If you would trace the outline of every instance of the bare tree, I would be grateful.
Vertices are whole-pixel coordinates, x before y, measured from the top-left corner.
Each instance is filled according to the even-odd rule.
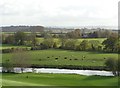
[[[13,71],[13,66],[10,61],[8,58],[7,61],[6,59],[2,66],[3,68],[3,72],[7,72],[8,73]]]
[[[20,67],[22,72],[23,72],[23,69],[29,67],[30,67],[30,61],[31,61],[29,52],[25,51],[22,49],[16,49],[18,50],[14,50],[13,56],[12,59],[13,65],[16,66]]]
[[[118,57],[118,59],[110,58],[106,60],[105,65],[112,71],[113,75],[118,76],[120,76],[120,61]]]

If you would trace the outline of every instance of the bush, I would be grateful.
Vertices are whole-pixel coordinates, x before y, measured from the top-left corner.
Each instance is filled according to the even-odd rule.
[[[2,53],[11,53],[17,50],[21,50],[26,51],[29,49],[25,48],[10,48],[8,49],[2,49]]]
[[[30,50],[42,50],[41,46],[34,46],[30,48],[32,49]]]
[[[74,50],[75,48],[76,40],[69,39],[71,40],[67,40],[65,44],[64,49],[70,50]]]
[[[10,53],[14,50],[11,49],[2,49],[2,53]]]
[[[109,69],[110,70],[113,72],[113,75],[118,76],[120,75],[120,71],[119,67],[120,61],[112,58],[110,58],[106,60],[105,64]]]

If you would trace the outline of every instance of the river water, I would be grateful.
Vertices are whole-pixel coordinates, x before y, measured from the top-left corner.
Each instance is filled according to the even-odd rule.
[[[28,72],[35,73],[51,73],[64,74],[76,74],[88,76],[98,75],[101,76],[115,76],[111,73],[113,72],[108,71],[104,71],[94,70],[75,70],[65,69],[61,69],[47,68],[24,68],[23,71],[24,73]],[[18,67],[14,68],[14,72],[17,73],[22,73],[21,70],[21,68],[16,68]],[[2,68],[0,68],[0,72],[2,72]]]

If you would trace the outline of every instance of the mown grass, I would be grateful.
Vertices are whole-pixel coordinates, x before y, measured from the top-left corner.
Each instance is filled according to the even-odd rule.
[[[29,73],[15,74],[9,73],[5,74],[7,73],[3,73],[2,77],[3,81],[2,79],[2,85],[5,86],[118,86],[118,78],[116,77],[110,77],[94,76],[84,76],[72,74],[45,74]],[[27,77],[28,75],[28,79]]]
[[[119,59],[118,58],[118,54],[116,53],[117,54],[113,53],[105,53],[93,52],[77,51],[64,50],[54,49],[51,49],[47,50],[41,50],[31,51],[27,51],[28,53],[29,60],[30,64],[41,65],[70,65],[85,66],[104,66],[105,61],[109,58]],[[11,62],[11,58],[15,57],[14,56],[14,53],[5,53],[7,54],[2,54],[2,60],[4,64],[5,60],[10,60]]]

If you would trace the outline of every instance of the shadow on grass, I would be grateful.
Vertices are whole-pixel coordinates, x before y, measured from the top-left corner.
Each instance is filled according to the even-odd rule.
[[[115,78],[116,77],[104,76],[105,77],[101,76],[89,76],[84,79],[85,80],[89,80],[87,81],[92,80],[102,80]]]

